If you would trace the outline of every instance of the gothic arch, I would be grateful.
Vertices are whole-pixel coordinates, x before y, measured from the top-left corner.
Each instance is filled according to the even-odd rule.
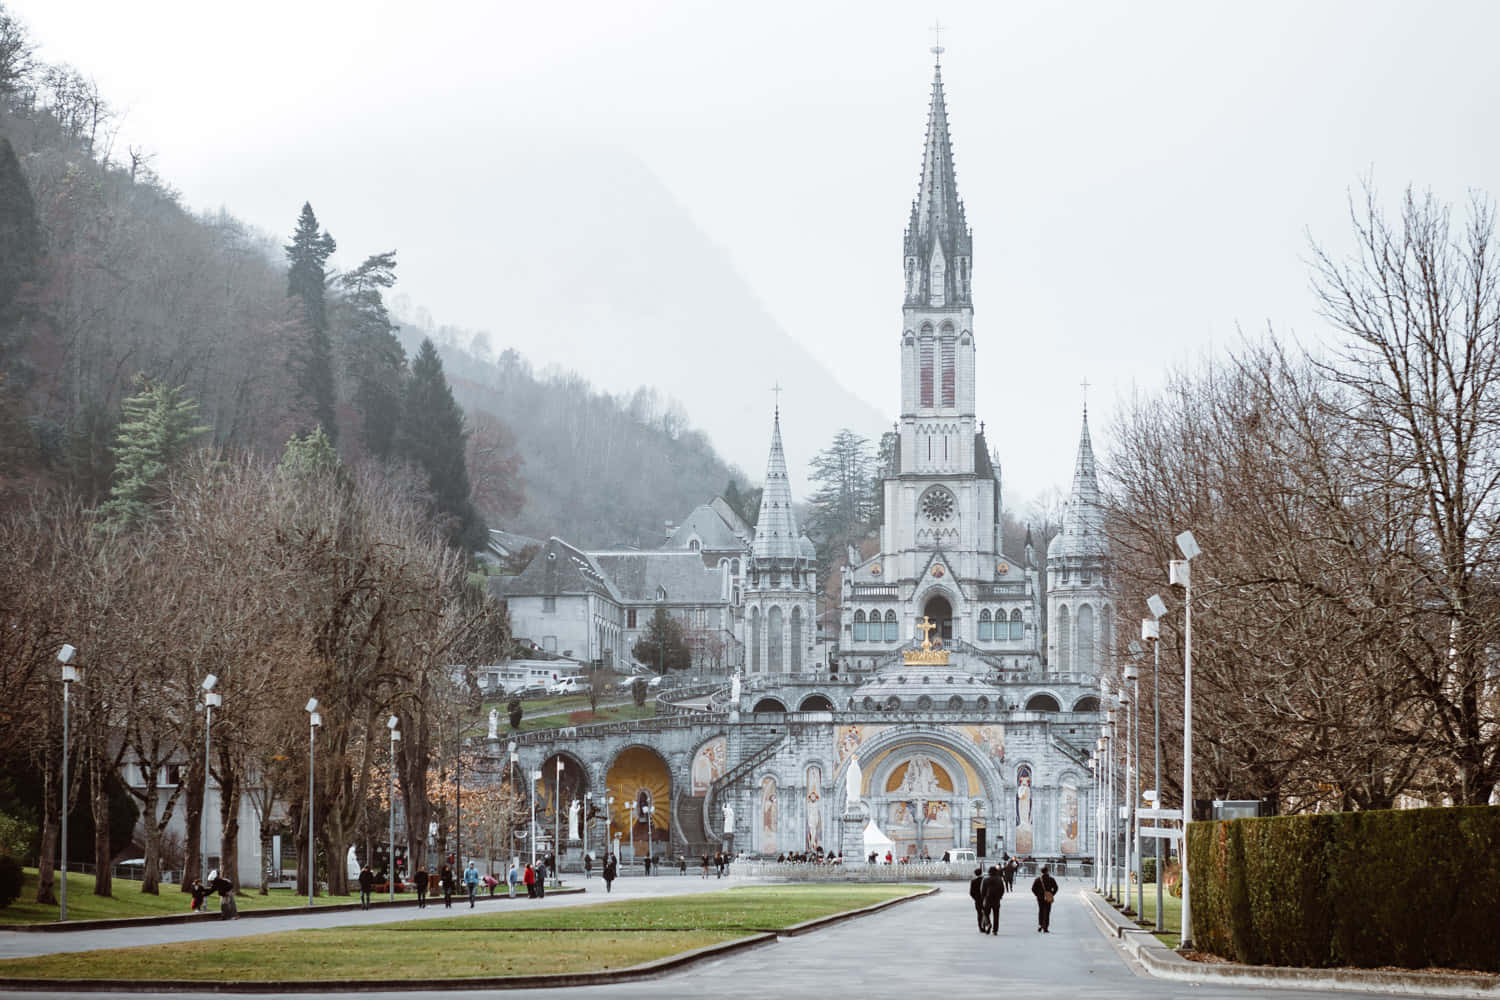
[[[768,671],[774,673],[783,671],[785,667],[783,640],[784,636],[783,622],[784,618],[782,608],[778,605],[770,607],[766,616],[766,638],[767,652],[766,665]]]
[[[1087,603],[1083,603],[1078,608],[1076,625],[1077,643],[1076,670],[1081,673],[1093,673],[1098,665],[1095,656],[1095,616],[1093,607]]]
[[[943,749],[956,759],[967,764],[977,776],[981,787],[977,794],[971,789],[971,797],[983,796],[992,801],[999,801],[1006,784],[998,762],[979,753],[971,742],[945,729],[934,729],[901,727],[876,734],[860,745],[857,754],[863,764],[880,757],[883,765],[905,744],[922,744]],[[840,797],[845,795],[848,763],[846,759],[840,763],[837,773],[830,776],[825,771],[825,781],[833,794]],[[864,768],[863,777],[870,789],[876,789],[875,775],[882,765]],[[955,787],[955,797],[961,797],[961,791]]]
[[[1072,669],[1073,660],[1072,653],[1072,630],[1070,610],[1067,604],[1060,604],[1057,613],[1058,656],[1057,671],[1065,674]]]
[[[800,672],[803,667],[803,618],[801,606],[794,606],[789,617],[789,658],[788,669],[792,672]]]

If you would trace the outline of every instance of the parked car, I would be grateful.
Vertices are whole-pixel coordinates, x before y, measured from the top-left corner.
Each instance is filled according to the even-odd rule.
[[[559,695],[578,694],[587,692],[589,688],[588,682],[578,677],[563,677],[548,686],[546,691],[550,695]]]

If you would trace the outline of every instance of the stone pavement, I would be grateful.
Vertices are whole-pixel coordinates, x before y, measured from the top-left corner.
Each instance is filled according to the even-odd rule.
[[[1051,935],[1036,933],[1034,904],[1028,895],[1008,896],[1002,908],[1000,936],[979,936],[965,885],[945,885],[940,894],[820,931],[717,959],[653,980],[568,990],[569,1000],[659,1000],[664,997],[751,998],[849,995],[857,999],[998,995],[1010,1000],[1061,996],[1073,1000],[1138,997],[1160,1000],[1247,998],[1254,1000],[1307,1000],[1318,997],[1350,998],[1375,994],[1224,987],[1210,984],[1171,983],[1151,978],[1132,965],[1094,923],[1079,894],[1081,883],[1065,881],[1053,914]],[[725,888],[727,881],[666,877],[615,883],[620,898]],[[496,991],[435,991],[431,993],[359,993],[340,996],[403,998],[426,995],[465,1000],[496,997]],[[325,926],[377,921],[375,911],[333,915]],[[517,990],[500,994],[515,1000],[559,996],[558,990]],[[12,993],[21,998],[131,996],[142,994],[60,994]],[[603,898],[592,893],[531,905],[574,905]],[[151,928],[178,941],[188,928]],[[252,933],[276,929],[277,920],[259,920]],[[242,933],[247,920],[224,926],[224,933]],[[208,992],[175,994],[186,999],[215,996]],[[291,926],[315,926],[311,922],[293,920]],[[118,946],[118,940],[87,947]]]

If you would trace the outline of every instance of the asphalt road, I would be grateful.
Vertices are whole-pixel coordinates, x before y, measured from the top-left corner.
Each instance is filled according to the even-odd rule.
[[[571,1000],[680,997],[719,998],[811,997],[892,998],[999,996],[1007,1000],[1065,997],[1069,1000],[1099,1000],[1134,997],[1156,1000],[1243,998],[1270,1000],[1372,996],[1377,994],[1258,989],[1163,982],[1135,967],[1097,927],[1080,897],[1081,884],[1065,882],[1054,910],[1050,935],[1036,933],[1035,906],[1029,896],[1008,897],[1002,907],[999,936],[979,936],[964,885],[945,883],[937,895],[795,938],[707,962],[658,979],[568,990]],[[0,934],[0,954],[15,955],[250,934],[300,927],[363,924],[410,918],[414,910],[395,913],[357,912],[67,935]],[[665,876],[618,881],[611,899],[718,890],[741,881]],[[408,992],[338,994],[350,997],[401,997],[432,995],[463,1000],[496,997],[496,991]],[[584,896],[554,897],[540,903],[517,901],[484,906],[581,906],[603,899],[602,892]],[[140,997],[141,993],[32,993],[7,994],[18,997]],[[502,994],[517,999],[560,995],[556,990],[517,990]],[[210,993],[174,994],[186,998],[222,996]],[[326,997],[327,993],[266,995]]]

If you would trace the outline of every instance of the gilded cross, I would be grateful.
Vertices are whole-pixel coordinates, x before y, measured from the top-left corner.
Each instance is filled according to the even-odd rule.
[[[924,636],[923,641],[923,649],[932,649],[930,635],[938,626],[925,615],[917,625],[918,630],[922,631]]]

